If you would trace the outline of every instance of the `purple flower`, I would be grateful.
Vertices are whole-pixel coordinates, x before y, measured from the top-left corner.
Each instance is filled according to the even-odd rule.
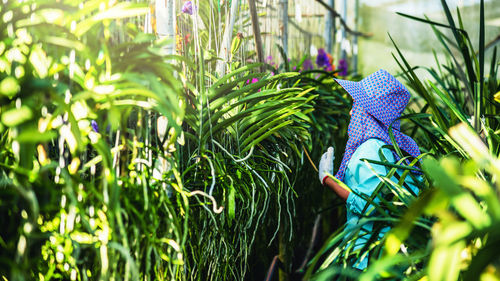
[[[96,132],[99,132],[99,130],[97,122],[94,120],[91,121],[91,125],[92,129]]]
[[[341,59],[339,60],[338,69],[340,70],[339,75],[343,76],[347,76],[348,72],[348,64],[347,60],[343,59]]]
[[[260,80],[257,78],[252,78],[251,82],[249,79],[248,81],[247,79],[246,84],[252,84],[257,82]]]
[[[193,6],[192,1],[187,1],[183,4],[182,8],[182,12],[187,14],[192,15],[193,13]]]
[[[297,67],[298,66],[293,66],[292,69],[294,71],[296,71]]]
[[[327,54],[323,48],[319,48],[321,49],[318,49],[318,54],[316,59],[316,63],[318,66],[319,67],[328,67],[330,64],[329,59]]]
[[[270,55],[265,58],[265,62],[273,66],[275,66],[276,63],[273,61],[273,57]]]
[[[247,79],[246,84],[252,84],[257,82],[260,80],[257,78],[252,78],[252,80],[248,80]],[[257,91],[259,92],[262,90],[260,89]]]
[[[314,67],[312,61],[310,59],[306,59],[306,61],[305,59],[302,65],[302,69],[303,71],[312,70]]]

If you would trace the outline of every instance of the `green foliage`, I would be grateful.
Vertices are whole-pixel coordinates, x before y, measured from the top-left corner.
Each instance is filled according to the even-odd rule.
[[[316,97],[308,103],[315,109],[307,111],[307,116],[311,121],[308,128],[309,142],[302,141],[297,144],[289,141],[289,145],[301,156],[300,160],[290,165],[291,171],[291,182],[296,194],[292,211],[293,224],[286,221],[281,225],[282,229],[280,241],[280,249],[275,249],[270,251],[265,240],[256,247],[260,253],[257,257],[251,257],[260,261],[265,261],[264,269],[270,264],[274,255],[280,254],[284,263],[284,268],[291,278],[301,278],[304,274],[306,262],[310,259],[308,252],[316,250],[311,242],[316,220],[321,224],[321,231],[316,235],[325,237],[340,226],[345,217],[342,208],[337,208],[342,205],[341,200],[328,189],[322,186],[317,178],[317,172],[315,165],[328,146],[335,146],[337,150],[336,161],[338,166],[342,157],[342,150],[347,140],[347,127],[351,105],[351,98],[341,90],[334,80],[336,73],[319,70],[309,70],[289,78],[282,82],[282,87],[296,87],[304,89],[308,94]],[[285,55],[282,51],[282,64],[275,66],[269,65],[265,67],[272,68],[273,74],[292,70]],[[263,276],[254,275],[254,279],[263,279]]]
[[[97,0],[80,3],[72,1],[54,4],[50,1],[9,2],[1,7],[0,94],[0,217],[4,225],[0,234],[0,275],[7,280],[47,279],[96,280],[206,280],[242,280],[248,272],[248,259],[254,251],[255,240],[261,245],[275,245],[278,236],[291,238],[294,225],[294,215],[297,192],[294,188],[297,172],[305,165],[303,149],[312,147],[310,132],[314,119],[336,117],[312,115],[313,107],[320,105],[334,112],[332,105],[346,104],[342,97],[329,97],[333,81],[308,85],[312,75],[289,72],[273,75],[259,72],[260,64],[252,64],[240,67],[235,62],[228,67],[233,71],[218,79],[209,71],[215,61],[207,59],[208,54],[190,44],[180,56],[163,56],[164,42],[156,41],[154,36],[142,33],[137,26],[138,18],[150,9],[142,3],[114,2]],[[204,44],[211,44],[205,30],[198,30]],[[347,115],[344,108],[334,116]]]
[[[140,123],[145,121],[149,109],[167,117],[173,129],[179,131],[184,110],[178,103],[183,86],[174,76],[174,67],[158,54],[162,46],[152,43],[152,37],[140,33],[129,18],[143,14],[149,9],[142,4],[95,1],[82,3],[80,7],[71,2],[53,5],[51,1],[16,2],[10,1],[1,9],[2,27],[1,43],[4,47],[1,55],[2,67],[0,74],[2,88],[1,109],[2,118],[1,215],[5,226],[1,236],[2,257],[0,268],[1,275],[12,280],[36,279],[105,279],[114,278],[137,279],[141,277],[164,279],[181,274],[183,247],[183,217],[179,216],[161,187],[145,181],[151,171],[144,166],[134,164],[151,151],[151,142],[143,139],[147,131],[140,128]],[[93,128],[92,121],[100,128]],[[138,168],[144,175],[137,174]]]

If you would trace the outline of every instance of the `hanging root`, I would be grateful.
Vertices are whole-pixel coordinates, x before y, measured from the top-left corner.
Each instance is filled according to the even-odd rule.
[[[220,144],[216,141],[212,139],[212,143],[213,143],[217,146],[229,156],[233,161],[237,163],[246,161],[247,160],[252,156],[254,150],[254,146],[252,146],[248,154],[243,158],[239,159],[233,158],[235,157]]]
[[[189,193],[189,196],[197,195],[201,195],[211,200],[213,205],[213,212],[217,214],[221,213],[222,212],[224,208],[223,206],[217,207],[217,203],[214,197],[205,193],[205,192],[198,190],[196,190]]]
[[[212,182],[209,191],[209,196],[212,196],[212,193],[216,183],[215,176],[215,170],[213,165],[209,157],[204,156],[204,157],[209,163],[211,170]]]

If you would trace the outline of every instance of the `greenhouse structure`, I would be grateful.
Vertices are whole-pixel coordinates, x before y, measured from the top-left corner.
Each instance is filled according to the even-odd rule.
[[[343,280],[500,281],[500,0],[0,0],[0,281],[45,280],[180,280],[218,280],[310,281]]]

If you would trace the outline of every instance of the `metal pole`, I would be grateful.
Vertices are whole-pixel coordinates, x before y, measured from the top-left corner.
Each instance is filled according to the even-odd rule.
[[[325,33],[324,33],[326,49],[328,53],[332,54],[333,52],[333,48],[335,40],[335,17],[332,11],[327,11],[325,25]],[[335,7],[335,0],[329,0],[328,5],[333,8]]]
[[[345,26],[343,26],[342,28],[342,32],[341,51],[341,59],[346,60],[347,58],[347,49],[346,51],[347,45],[347,34]],[[342,15],[344,21],[347,22],[347,0],[343,0]]]
[[[175,0],[166,0],[164,1],[156,1],[155,6],[157,33],[160,38],[166,38],[172,42],[164,47],[163,51],[167,54],[175,54],[175,28],[176,24],[175,19]]]
[[[335,49],[336,39],[337,30],[336,27],[336,19],[335,14],[334,16],[332,11],[332,18],[333,16],[332,23],[332,53],[331,53],[333,56],[334,47]],[[331,2],[332,6],[331,7],[335,9],[335,0],[331,0],[332,4]]]
[[[220,77],[224,75],[226,69],[226,65],[230,58],[230,53],[232,37],[234,26],[235,21],[239,5],[239,1],[233,0],[231,3],[231,9],[229,14],[226,19],[226,25],[222,43],[219,52],[219,56],[223,60],[219,60],[216,66],[216,70]]]
[[[358,36],[354,34],[353,43],[353,53],[352,64],[353,74],[356,75],[358,74]],[[354,26],[355,30],[358,30],[359,26],[359,0],[355,0],[354,15]]]
[[[281,31],[282,47],[286,56],[288,57],[288,0],[282,0],[280,1],[281,11],[281,18],[280,27]]]

